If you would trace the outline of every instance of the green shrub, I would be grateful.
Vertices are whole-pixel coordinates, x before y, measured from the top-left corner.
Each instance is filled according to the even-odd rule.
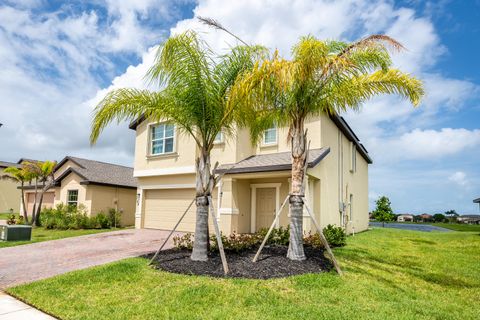
[[[41,221],[41,225],[47,229],[59,229],[63,230],[70,229],[87,229],[106,228],[110,228],[110,221],[108,216],[100,212],[97,216],[89,217],[85,206],[81,204],[77,207],[68,205],[61,203],[54,208],[43,209],[40,217]]]
[[[111,222],[109,218],[105,213],[101,212],[100,212],[96,215],[96,219],[101,228],[110,228],[111,226]]]
[[[110,222],[110,226],[113,227],[119,227],[121,224],[121,215],[122,213],[113,208],[110,208],[108,212],[108,218]]]
[[[272,231],[267,241],[267,244],[272,245],[288,245],[289,243],[290,232],[290,228],[289,226],[285,228],[284,227],[276,228],[272,229]],[[261,243],[267,234],[268,230],[267,228],[261,228],[255,235],[261,239],[259,239],[260,243]]]
[[[326,239],[330,246],[334,247],[338,247],[345,246],[346,244],[346,234],[344,230],[340,227],[335,226],[329,224],[328,226],[323,229],[323,233]]]
[[[268,229],[260,229],[257,233],[251,234],[238,234],[234,232],[230,236],[221,235],[222,242],[225,251],[238,253],[244,251],[260,246],[268,231]],[[346,243],[346,235],[343,229],[329,224],[323,231],[326,238],[331,247],[335,247],[344,246]],[[273,228],[271,233],[266,243],[268,245],[274,245],[289,246],[289,235],[290,237],[289,227],[285,228],[281,227],[277,229]],[[194,234],[190,233],[187,233],[182,236],[173,236],[174,247],[180,249],[186,249],[190,250],[193,248]],[[311,234],[310,233],[304,237],[304,245],[316,248],[323,248],[319,233]],[[215,235],[211,235],[209,240],[210,242],[210,251],[218,251],[217,239]]]
[[[174,247],[180,249],[185,249],[192,250],[193,248],[193,241],[194,235],[191,233],[187,233],[182,236],[175,236],[173,237]]]
[[[5,222],[9,225],[13,225],[17,224],[17,220],[15,214],[11,214],[10,216],[9,214],[7,221]]]

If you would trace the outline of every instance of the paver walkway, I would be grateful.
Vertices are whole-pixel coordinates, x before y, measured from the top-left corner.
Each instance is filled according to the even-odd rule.
[[[434,231],[447,232],[453,231],[452,230],[445,228],[430,225],[422,224],[397,223],[385,223],[385,228],[394,228],[408,230],[419,231],[430,232]],[[382,223],[380,222],[369,222],[370,226],[378,227],[382,227]]]
[[[75,237],[4,248],[0,248],[0,291],[5,288],[46,278],[72,271],[145,254],[157,250],[168,235],[169,231],[142,229],[123,230]],[[165,249],[170,248],[172,243],[171,238]]]
[[[0,320],[54,320],[56,319],[24,303],[8,295],[4,294],[0,292]]]

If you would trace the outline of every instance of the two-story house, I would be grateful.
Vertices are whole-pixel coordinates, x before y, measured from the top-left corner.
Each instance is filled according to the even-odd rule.
[[[262,142],[257,146],[251,146],[248,129],[240,129],[234,138],[227,140],[220,133],[212,153],[212,164],[219,161],[217,172],[224,174],[213,195],[214,205],[217,210],[222,233],[228,234],[232,232],[243,233],[253,232],[271,225],[275,213],[290,191],[290,171],[291,167],[290,146],[287,142],[288,128],[273,128],[265,131]],[[321,116],[307,120],[308,136],[311,141],[309,154],[305,193],[319,223],[323,227],[329,224],[346,227],[348,232],[365,230],[368,226],[368,166],[372,162],[365,148],[343,118],[338,116]],[[191,137],[179,133],[174,124],[167,122],[154,123],[142,117],[130,124],[130,129],[136,130],[134,177],[138,179],[137,204],[135,219],[135,228],[172,229],[195,195],[195,163],[196,145]],[[179,231],[193,232],[195,223],[195,208],[194,204],[178,228]],[[277,226],[288,226],[288,205],[282,213]],[[304,227],[306,232],[316,230],[305,212]]]

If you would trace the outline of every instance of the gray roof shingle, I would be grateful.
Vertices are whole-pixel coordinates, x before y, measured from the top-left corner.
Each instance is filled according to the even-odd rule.
[[[15,167],[19,168],[22,166],[20,165],[15,163],[4,161],[0,161],[0,168]]]
[[[71,167],[65,171],[62,175],[57,178],[57,181],[61,181],[65,177],[71,172],[75,172],[85,180],[80,183],[85,184],[95,184],[116,186],[136,188],[137,184],[137,180],[133,176],[133,168],[114,164],[91,160],[68,156],[57,165],[58,168],[69,159],[80,166],[78,167]]]
[[[230,174],[276,171],[291,170],[291,152],[282,152],[280,153],[265,154],[259,155],[254,155],[249,157],[234,164],[228,164],[222,165],[217,168],[216,173],[226,173]],[[309,152],[309,162],[308,167],[310,168],[314,167],[330,152],[330,148],[320,148],[318,149],[311,149]]]

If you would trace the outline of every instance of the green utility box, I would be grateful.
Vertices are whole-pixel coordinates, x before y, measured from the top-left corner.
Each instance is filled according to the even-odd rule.
[[[0,240],[7,241],[30,241],[31,239],[32,227],[28,225],[0,225]]]

